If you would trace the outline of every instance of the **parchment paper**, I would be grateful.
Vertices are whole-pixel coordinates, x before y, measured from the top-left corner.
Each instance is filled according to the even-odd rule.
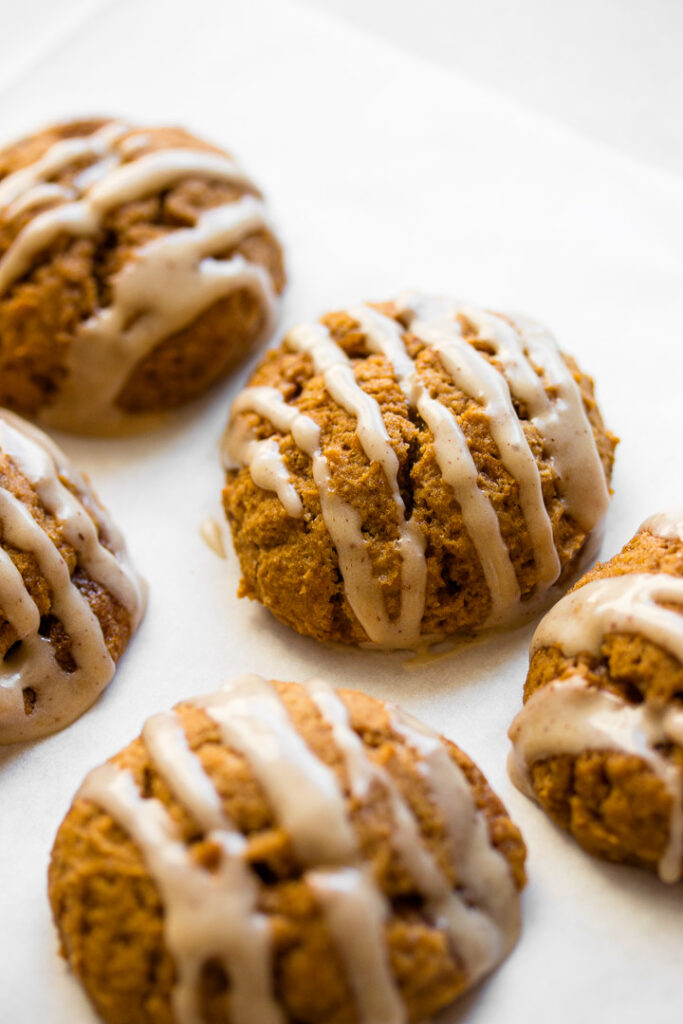
[[[614,553],[649,513],[683,500],[680,454],[683,298],[683,188],[678,180],[636,166],[463,80],[348,29],[307,7],[276,0],[130,2],[108,4],[0,93],[0,125],[8,137],[55,118],[103,110],[136,120],[183,123],[234,150],[263,185],[286,243],[290,281],[281,328],[358,299],[386,299],[407,286],[448,293],[495,308],[523,310],[547,322],[598,383],[598,394],[608,425],[621,436],[603,555]],[[220,516],[217,442],[232,398],[247,376],[246,366],[225,387],[154,433],[122,442],[58,438],[87,472],[125,530],[134,556],[151,585],[148,615],[103,699],[71,728],[44,741],[0,753],[0,1020],[5,1024],[92,1024],[95,1018],[59,956],[45,893],[48,856],[56,829],[86,771],[133,738],[148,715],[246,670],[297,681],[315,673],[396,701],[454,739],[479,763],[521,827],[529,847],[529,885],[524,897],[524,929],[519,945],[504,966],[445,1018],[482,1024],[681,1021],[682,886],[667,888],[648,875],[592,860],[512,787],[505,773],[506,730],[520,703],[531,625],[417,671],[404,669],[405,656],[325,649],[281,626],[262,608],[235,598],[239,569],[232,551],[223,562],[200,540],[199,525],[208,516]]]

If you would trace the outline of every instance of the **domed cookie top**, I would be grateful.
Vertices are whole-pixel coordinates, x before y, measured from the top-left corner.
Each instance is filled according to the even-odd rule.
[[[663,881],[674,882],[683,877],[683,512],[656,515],[646,521],[620,554],[589,572],[543,619],[532,641],[530,667],[525,689],[525,705],[509,729],[514,748],[509,765],[514,782],[595,855],[657,869]]]
[[[199,395],[244,356],[258,336],[271,332],[284,279],[280,248],[270,228],[259,191],[229,156],[178,128],[134,128],[117,121],[70,122],[44,131],[0,151],[0,403],[55,427],[88,433],[128,429],[148,422],[139,415],[169,409]]]
[[[283,621],[319,639],[403,648],[458,632],[511,623],[531,616],[576,571],[580,558],[594,556],[608,502],[608,485],[616,439],[605,431],[593,397],[592,382],[560,351],[551,335],[533,322],[411,294],[383,307],[361,306],[291,330],[278,350],[269,353],[233,406],[224,444],[227,481],[223,499],[243,573],[241,593],[260,600]]]
[[[139,739],[87,777],[59,831],[50,866],[50,897],[64,952],[105,1021],[136,1020],[133,1010],[144,1004],[147,1022],[270,1024],[305,1021],[311,1024],[406,1024],[426,1019],[489,971],[513,948],[519,929],[519,890],[524,883],[524,843],[480,772],[458,748],[393,707],[351,690],[335,691],[320,679],[301,685],[269,682],[251,675],[148,720]]]
[[[62,451],[45,435],[12,413],[0,410],[0,745],[33,739],[64,728],[87,709],[111,680],[117,661],[145,612],[145,588],[129,562],[123,539],[85,479],[71,465]]]

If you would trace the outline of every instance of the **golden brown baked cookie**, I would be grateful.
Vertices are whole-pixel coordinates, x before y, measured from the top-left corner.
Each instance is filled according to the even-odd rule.
[[[524,693],[525,705],[509,729],[513,747],[510,765],[512,779],[591,854],[656,870],[664,882],[676,882],[683,873],[683,511],[651,516],[617,556],[594,567],[543,619],[532,641],[530,666]]]
[[[49,874],[50,898],[64,953],[101,1017],[110,1024],[396,1024],[421,1021],[447,1004],[495,966],[512,949],[519,931],[519,891],[524,883],[525,848],[518,830],[476,766],[454,745],[395,708],[351,689],[336,691],[320,679],[304,684],[272,682],[248,675],[207,697],[195,698],[147,721],[139,738],[87,777],[56,837]]]
[[[57,124],[0,151],[0,404],[59,428],[90,434],[139,428],[150,421],[141,414],[162,412],[195,398],[222,377],[274,326],[278,298],[285,281],[280,246],[268,223],[260,192],[228,155],[179,128],[134,128],[119,121],[101,119]]]
[[[74,469],[63,453],[46,435],[11,412],[0,410],[0,705],[0,744],[29,740],[62,729],[85,711],[111,680],[117,662],[145,612],[145,587],[129,562],[124,541],[86,479]]]
[[[240,595],[258,599],[282,621],[318,639],[405,649],[454,634],[522,621],[546,606],[597,548],[605,512],[616,438],[605,430],[593,394],[593,384],[538,323],[410,293],[389,304],[360,306],[291,330],[278,349],[268,354],[234,404],[223,444],[227,477],[223,500],[242,570]]]

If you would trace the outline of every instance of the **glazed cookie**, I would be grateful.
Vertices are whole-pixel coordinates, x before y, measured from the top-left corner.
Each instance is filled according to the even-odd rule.
[[[525,688],[525,705],[509,730],[514,749],[509,763],[513,781],[590,852],[609,860],[634,864],[657,871],[665,883],[680,880],[683,869],[683,511],[652,516],[618,555],[592,569],[543,619],[532,641],[530,667]]]
[[[123,539],[84,477],[73,468],[62,451],[41,432],[7,410],[0,410],[0,739],[0,745],[33,739],[62,729],[84,712],[110,682],[117,662],[145,612],[145,588],[129,562]]]
[[[240,595],[258,599],[282,621],[319,640],[407,649],[454,634],[516,623],[532,616],[558,595],[587,559],[595,556],[609,499],[608,488],[616,439],[605,430],[593,396],[593,385],[544,328],[527,319],[492,313],[410,293],[384,306],[360,306],[290,330],[280,347],[268,354],[233,407],[223,446],[227,476],[223,502],[242,569]]]
[[[150,421],[141,414],[165,411],[198,396],[230,370],[274,326],[278,295],[284,287],[282,256],[257,188],[228,155],[179,128],[134,128],[119,121],[91,120],[57,125],[0,151],[0,403],[54,427],[85,433],[114,432],[142,427]]]
[[[519,891],[524,883],[525,848],[519,833],[478,769],[457,747],[392,706],[352,690],[336,691],[320,679],[301,685],[247,676],[212,694],[191,700],[147,721],[139,738],[87,777],[57,834],[49,874],[50,898],[64,953],[101,1017],[110,1024],[403,1024],[424,1020],[493,969],[511,950],[519,932]]]

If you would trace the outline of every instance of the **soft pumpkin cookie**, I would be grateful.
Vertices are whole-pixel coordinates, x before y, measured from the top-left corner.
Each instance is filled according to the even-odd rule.
[[[0,403],[54,427],[86,433],[113,432],[138,428],[150,421],[140,415],[171,409],[201,394],[249,352],[257,338],[272,331],[284,278],[280,245],[271,230],[259,190],[227,154],[179,128],[134,127],[119,121],[100,119],[65,123],[49,128],[0,151]]]
[[[0,745],[33,739],[63,728],[85,711],[111,681],[116,665],[145,611],[145,587],[130,563],[123,538],[84,477],[78,473],[61,450],[44,434],[6,409],[0,412]]]
[[[498,964],[511,950],[519,932],[519,890],[523,887],[525,849],[519,833],[477,767],[457,747],[392,706],[352,690],[335,690],[319,679],[302,685],[247,676],[212,694],[190,700],[147,721],[139,738],[87,777],[57,834],[49,874],[50,899],[65,955],[99,1014],[109,1024],[416,1024],[448,1004]]]
[[[562,592],[583,562],[595,555],[607,506],[615,438],[606,431],[594,399],[592,382],[544,329],[530,321],[412,294],[382,306],[359,306],[292,329],[278,348],[268,354],[233,406],[223,445],[227,475],[223,501],[242,570],[241,595],[259,600],[282,621],[319,640],[405,649],[454,634],[515,623],[531,617]]]
[[[649,518],[618,555],[594,567],[545,617],[533,638],[524,707],[509,729],[514,748],[510,763],[513,780],[588,851],[612,861],[632,863],[658,872],[664,882],[679,881],[683,871],[683,512],[659,514]]]

